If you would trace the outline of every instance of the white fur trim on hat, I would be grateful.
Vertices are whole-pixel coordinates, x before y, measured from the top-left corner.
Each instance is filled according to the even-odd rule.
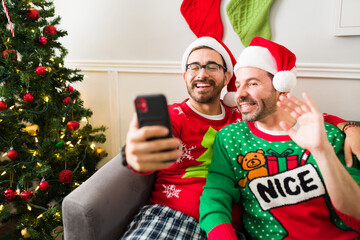
[[[273,85],[276,90],[280,92],[288,92],[294,89],[296,85],[296,77],[297,73],[295,67],[289,71],[277,71],[277,64],[275,59],[268,49],[264,47],[256,46],[249,46],[243,50],[243,51],[240,55],[234,68],[235,75],[237,74],[237,70],[241,67],[255,67],[261,69],[270,73],[274,75],[273,81]]]
[[[293,73],[295,72],[289,71],[280,71],[274,75],[273,81],[273,85],[276,90],[280,92],[288,92],[292,90],[296,85],[297,80],[296,79],[296,74]]]
[[[267,48],[256,46],[251,46],[244,49],[238,59],[236,65],[235,64],[234,70],[235,76],[238,69],[238,68],[243,67],[254,67],[259,68],[268,72],[269,72],[274,75],[278,72],[277,70],[277,66],[276,61],[275,59]]]
[[[229,54],[223,46],[215,39],[211,37],[200,37],[189,45],[187,49],[185,51],[182,58],[182,65],[181,63],[182,71],[185,72],[186,70],[186,66],[188,58],[193,49],[198,47],[205,46],[211,48],[220,53],[226,63],[227,71],[231,73],[231,77],[233,74],[233,66],[230,55]]]
[[[228,92],[224,95],[223,100],[223,102],[226,106],[231,107],[236,107],[237,105],[235,100],[235,96],[236,92]]]

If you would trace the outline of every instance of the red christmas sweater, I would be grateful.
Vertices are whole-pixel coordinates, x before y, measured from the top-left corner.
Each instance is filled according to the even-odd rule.
[[[179,104],[173,104],[168,106],[172,125],[172,129],[174,137],[180,138],[182,142],[181,147],[183,154],[172,166],[157,172],[157,177],[150,201],[152,203],[161,204],[182,212],[196,219],[199,219],[199,213],[200,197],[203,191],[203,186],[205,185],[209,167],[213,153],[213,144],[216,132],[228,124],[241,121],[241,115],[237,109],[224,106],[224,115],[221,119],[213,120],[200,115],[191,109],[186,103],[187,99]]]
[[[181,147],[183,154],[174,164],[167,168],[158,171],[153,191],[150,199],[150,203],[164,205],[176,210],[180,211],[198,220],[199,216],[200,197],[202,194],[204,185],[206,184],[206,179],[213,154],[213,144],[216,132],[228,124],[241,121],[241,115],[237,108],[230,108],[224,105],[224,116],[218,120],[210,119],[199,114],[190,108],[187,104],[188,98],[182,102],[173,104],[168,106],[172,127],[174,137],[180,138],[182,142]],[[324,114],[325,120],[326,121],[335,125],[343,120],[331,115]],[[236,227],[239,216],[233,216],[234,225]]]

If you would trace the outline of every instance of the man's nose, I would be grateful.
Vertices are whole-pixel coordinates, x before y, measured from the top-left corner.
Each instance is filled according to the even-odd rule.
[[[236,100],[240,99],[239,98],[248,96],[248,93],[246,88],[244,87],[246,86],[241,86],[237,88],[235,96]]]
[[[197,77],[201,79],[205,77],[203,76],[209,76],[209,75],[206,71],[205,67],[201,67],[199,72],[197,76]]]

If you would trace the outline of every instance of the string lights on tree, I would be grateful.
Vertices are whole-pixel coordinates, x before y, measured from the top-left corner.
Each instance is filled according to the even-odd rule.
[[[4,23],[0,30],[0,148],[0,217],[3,222],[15,222],[16,226],[11,237],[15,239],[54,239],[54,233],[61,235],[62,231],[54,230],[62,226],[61,213],[61,203],[63,198],[95,172],[98,162],[107,155],[105,149],[95,145],[105,143],[104,126],[94,127],[88,122],[93,113],[90,109],[85,108],[80,93],[72,85],[77,82],[83,81],[84,76],[78,71],[64,67],[64,61],[67,51],[58,40],[68,33],[58,28],[60,17],[54,15],[53,0],[20,0],[11,2],[3,1],[3,8],[5,13],[2,17]],[[83,118],[87,121],[81,123]]]

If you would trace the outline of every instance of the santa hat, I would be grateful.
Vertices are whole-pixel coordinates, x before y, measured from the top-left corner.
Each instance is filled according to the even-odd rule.
[[[288,92],[294,88],[296,84],[296,68],[295,64],[296,60],[296,56],[289,50],[283,46],[276,43],[260,37],[254,37],[249,46],[242,51],[234,68],[235,74],[239,67],[254,67],[259,68],[268,72],[274,75],[273,81],[273,85],[277,91],[282,92]]]
[[[197,39],[188,46],[183,55],[182,59],[181,68],[182,66],[182,71],[186,72],[186,66],[188,58],[192,51],[196,48],[204,46],[213,49],[219,53],[223,58],[225,62],[227,70],[231,75],[231,79],[227,86],[227,92],[224,97],[224,104],[230,107],[235,107],[236,105],[234,96],[236,91],[235,82],[236,77],[233,73],[233,68],[236,62],[234,57],[231,52],[223,42],[211,34],[208,34],[208,36],[204,36]]]

